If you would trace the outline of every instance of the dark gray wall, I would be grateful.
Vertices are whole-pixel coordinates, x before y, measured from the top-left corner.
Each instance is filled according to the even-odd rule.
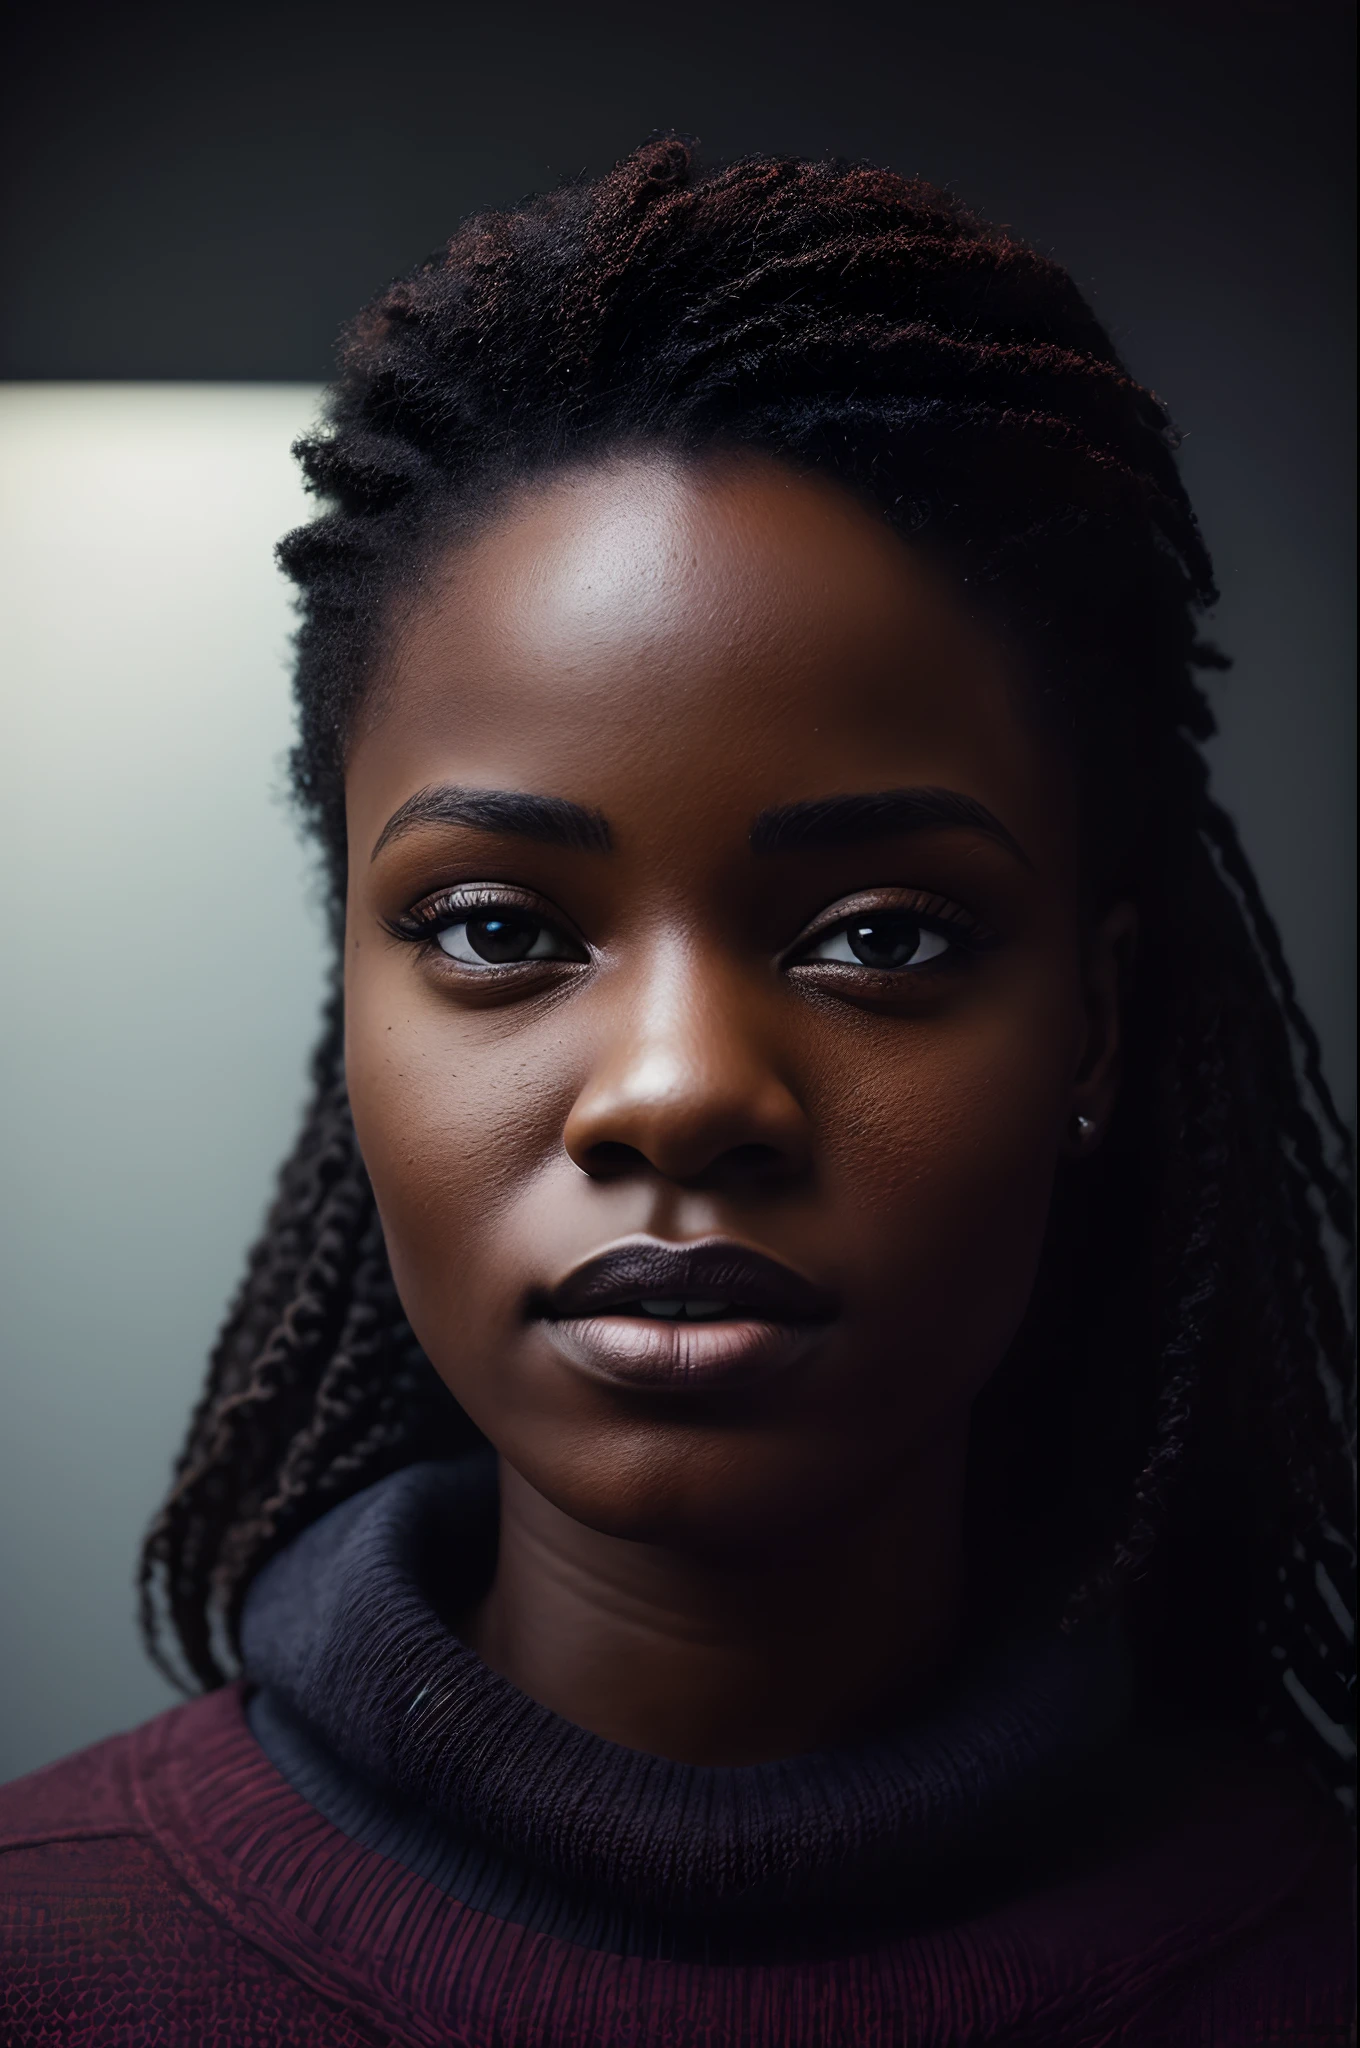
[[[6,119],[5,319],[0,377],[320,379],[338,326],[376,286],[443,240],[462,213],[607,163],[657,127],[680,127],[719,155],[755,149],[861,154],[950,184],[1069,263],[1134,349],[1136,368],[1156,367],[1182,411],[1197,394],[1183,377],[1242,372],[1263,412],[1335,402],[1346,380],[1352,8],[1335,0],[901,0],[891,6],[788,0],[697,6],[387,4],[95,5],[26,8]]]

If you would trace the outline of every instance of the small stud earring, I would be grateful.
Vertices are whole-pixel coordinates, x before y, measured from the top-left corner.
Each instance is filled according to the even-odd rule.
[[[1078,1112],[1074,1116],[1073,1121],[1074,1137],[1080,1143],[1084,1144],[1089,1142],[1096,1130],[1096,1125],[1093,1119],[1083,1113]]]

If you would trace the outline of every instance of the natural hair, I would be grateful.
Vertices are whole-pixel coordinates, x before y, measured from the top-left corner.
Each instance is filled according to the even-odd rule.
[[[1065,1574],[1065,1626],[1121,1599],[1161,1692],[1263,1717],[1337,1769],[1343,1751],[1353,1423],[1350,1318],[1340,1278],[1350,1246],[1350,1148],[1270,915],[1231,821],[1212,798],[1201,745],[1215,725],[1198,673],[1227,665],[1198,634],[1215,589],[1162,404],[1131,377],[1066,272],[930,187],[871,167],[766,157],[701,171],[685,143],[649,143],[603,177],[470,222],[442,251],[380,295],[350,328],[320,429],[296,449],[322,511],[279,548],[300,595],[293,788],[323,853],[337,938],[343,927],[345,750],[397,604],[501,500],[564,467],[649,448],[686,461],[751,451],[834,478],[945,567],[963,597],[1014,646],[1037,711],[1076,763],[1086,805],[1092,890],[1132,895],[1142,930],[1121,1104],[1101,1153],[1060,1181],[1042,1271],[1025,1327],[978,1414],[973,1542],[986,1554],[1051,1555]],[[143,1625],[155,1656],[166,1617],[195,1679],[222,1683],[252,1575],[309,1520],[394,1467],[477,1441],[404,1322],[346,1099],[338,995],[314,1059],[311,1104],[221,1337],[142,1565]]]

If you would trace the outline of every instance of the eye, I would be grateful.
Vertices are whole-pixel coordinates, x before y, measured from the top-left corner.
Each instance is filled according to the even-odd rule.
[[[461,918],[446,923],[437,933],[437,944],[449,957],[462,964],[482,968],[542,960],[578,959],[580,955],[568,940],[548,922],[530,912],[508,907]]]
[[[951,941],[941,933],[927,927],[909,913],[886,911],[863,913],[820,935],[800,957],[805,962],[831,962],[862,966],[880,972],[921,966],[950,950]]]

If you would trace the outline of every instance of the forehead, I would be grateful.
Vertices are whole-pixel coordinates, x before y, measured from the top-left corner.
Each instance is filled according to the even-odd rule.
[[[1054,805],[1055,765],[1021,708],[1013,662],[935,570],[841,487],[754,456],[695,464],[653,455],[560,476],[511,500],[476,539],[451,548],[395,622],[386,660],[351,756],[351,799],[376,812],[436,779],[570,796],[606,812],[637,803],[652,816],[729,805],[743,814],[810,796],[919,783],[960,788],[1033,830],[1035,809]]]

